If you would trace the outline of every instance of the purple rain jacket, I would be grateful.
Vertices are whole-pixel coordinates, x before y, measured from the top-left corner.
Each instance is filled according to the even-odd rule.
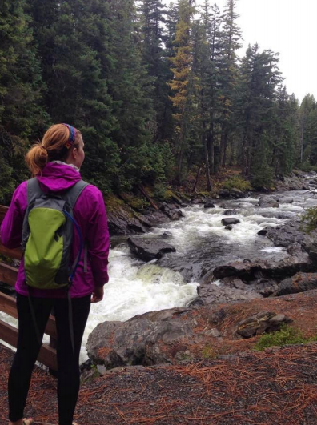
[[[88,250],[86,272],[84,270],[84,252],[79,262],[70,291],[71,298],[78,298],[91,294],[95,287],[102,287],[109,280],[107,269],[110,241],[105,206],[101,192],[94,185],[88,185],[79,196],[74,208],[74,218],[78,223],[82,233],[83,239],[87,245]],[[8,248],[20,247],[22,238],[22,225],[27,205],[27,182],[22,182],[15,191],[8,210],[1,226],[1,243]],[[44,192],[51,191],[57,192],[66,190],[82,179],[81,175],[74,167],[61,163],[49,162],[42,171],[42,175],[37,177]],[[65,289],[41,290],[30,288],[31,294],[36,297],[60,298],[66,296]],[[28,295],[28,289],[25,282],[25,274],[23,258],[19,267],[17,282],[15,286],[16,291],[22,295]],[[78,255],[79,247],[79,238],[77,232],[74,232],[71,262]]]

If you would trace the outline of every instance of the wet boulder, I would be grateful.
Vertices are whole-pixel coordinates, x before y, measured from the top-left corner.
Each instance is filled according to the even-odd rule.
[[[229,198],[231,197],[231,193],[230,190],[226,189],[220,189],[219,192],[219,197],[222,198]]]
[[[309,273],[299,272],[290,278],[282,280],[279,284],[277,289],[274,295],[278,296],[292,294],[309,291],[317,288],[317,273]]]
[[[246,197],[246,194],[240,190],[238,189],[232,188],[230,191],[231,197],[236,198],[242,198]]]
[[[274,227],[268,229],[267,237],[272,240],[275,246],[283,247],[287,247],[292,244],[297,243],[303,244],[304,239],[305,235],[302,228],[303,226],[301,221],[297,219],[298,220],[293,220],[277,228],[272,228]]]
[[[279,208],[279,199],[274,197],[264,196],[259,198],[259,206],[262,208]]]
[[[302,190],[309,190],[309,185],[306,178],[305,174],[297,175],[294,174],[288,177],[284,177],[282,181],[280,181],[276,182],[275,186],[278,191]]]
[[[293,321],[282,314],[276,314],[273,312],[261,312],[244,320],[239,323],[236,331],[237,335],[243,338],[247,339],[253,337],[257,335],[261,335],[279,330],[283,324]]]
[[[226,226],[235,224],[240,223],[240,220],[235,218],[228,218],[220,220],[222,221],[223,226]]]
[[[234,277],[239,278],[246,282],[250,283],[258,279],[282,279],[295,274],[300,271],[307,272],[313,271],[315,269],[315,265],[310,259],[307,253],[302,252],[297,256],[290,256],[278,261],[258,260],[248,263],[240,261],[217,267],[213,270],[213,276],[217,279],[222,279],[228,277]]]
[[[266,236],[268,231],[267,229],[262,229],[256,233],[259,235]]]
[[[163,240],[164,239],[167,239],[172,238],[172,232],[169,231],[165,231],[162,235]]]
[[[160,206],[160,210],[170,219],[174,221],[177,220],[178,220],[184,216],[183,212],[180,210],[178,205],[172,204],[168,204],[165,202],[163,202]]]
[[[215,208],[215,205],[213,201],[207,201],[204,205],[204,209]]]
[[[262,296],[240,280],[236,278],[236,285],[230,285],[226,286],[222,284],[219,286],[215,285],[213,282],[209,283],[203,283],[197,288],[198,294],[198,298],[194,300],[191,304],[191,306],[202,305],[213,305],[216,303],[226,303],[234,301],[238,301],[256,299],[261,299]]]
[[[132,254],[144,261],[150,261],[154,259],[160,259],[165,254],[171,252],[176,252],[175,247],[161,240],[150,239],[138,238],[129,238],[127,241],[130,247],[130,250]]]
[[[223,215],[238,215],[238,211],[237,210],[233,210],[229,209],[230,210],[225,210],[223,213]]]

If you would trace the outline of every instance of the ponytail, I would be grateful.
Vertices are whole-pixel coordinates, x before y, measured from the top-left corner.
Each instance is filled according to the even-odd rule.
[[[33,146],[26,155],[26,162],[28,167],[33,175],[37,175],[41,173],[41,172],[45,166],[48,160],[48,155],[47,151],[44,146],[43,146],[39,143]]]

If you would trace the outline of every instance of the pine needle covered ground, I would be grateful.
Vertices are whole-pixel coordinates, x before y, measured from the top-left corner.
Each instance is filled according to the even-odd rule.
[[[170,425],[174,424],[229,425],[265,425],[269,424],[288,425],[317,425],[317,344],[291,346],[281,348],[269,349],[263,352],[250,352],[235,356],[180,366],[144,368],[139,367],[117,370],[83,384],[80,392],[76,418],[81,425],[117,425],[121,424]],[[28,401],[27,414],[35,417],[38,424],[57,424],[56,380],[37,367],[33,377]],[[1,424],[7,423],[7,400],[6,385],[12,354],[9,350],[1,346],[0,351],[0,418]]]

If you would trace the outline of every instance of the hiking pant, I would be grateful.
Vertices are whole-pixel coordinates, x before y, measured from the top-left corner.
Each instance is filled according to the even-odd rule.
[[[55,317],[58,336],[57,350],[58,368],[58,405],[59,425],[71,425],[78,396],[80,379],[79,366],[79,356],[83,334],[90,309],[90,295],[84,297],[71,299],[72,305],[74,336],[74,350],[71,343],[69,317],[69,303],[67,299],[38,298],[31,297],[39,334],[42,339],[49,316],[53,307]],[[14,422],[23,418],[23,413],[30,384],[31,375],[41,346],[32,317],[28,297],[17,294],[18,322],[18,346],[10,372],[8,385],[9,403],[9,415],[10,421]]]

